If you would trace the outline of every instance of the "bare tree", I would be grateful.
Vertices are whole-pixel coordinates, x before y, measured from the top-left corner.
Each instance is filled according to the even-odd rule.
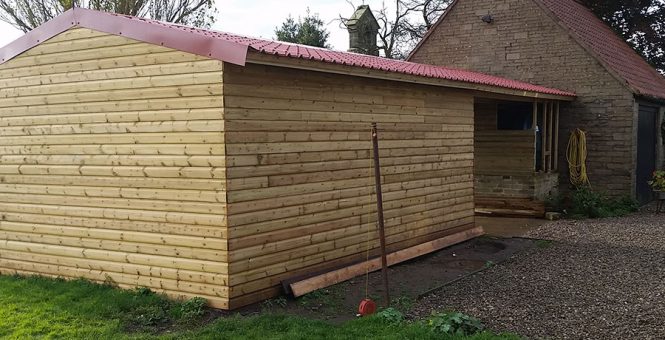
[[[8,23],[25,32],[29,31],[69,9],[73,6],[149,18],[176,23],[192,25],[200,27],[209,27],[214,23],[216,11],[213,0],[0,0],[0,20]]]
[[[373,13],[380,27],[378,35],[378,39],[380,44],[379,49],[386,58],[404,59],[417,43],[434,24],[452,2],[452,0],[394,0],[393,7],[389,9],[384,1],[381,8],[377,10]],[[348,19],[340,15],[339,20],[344,28]],[[349,0],[346,1],[355,9],[357,7]]]
[[[427,32],[436,22],[452,2],[452,0],[403,0],[405,6],[420,17],[416,20],[408,20],[404,22],[404,29],[410,34],[412,38],[418,40],[422,39]]]
[[[215,20],[214,14],[216,14],[216,10],[214,6],[214,0],[151,0],[149,6],[149,17],[158,20],[177,23],[188,24],[199,27],[209,28]]]

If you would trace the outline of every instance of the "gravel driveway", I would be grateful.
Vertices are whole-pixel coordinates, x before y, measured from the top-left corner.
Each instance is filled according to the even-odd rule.
[[[485,271],[459,281],[423,298],[423,302],[412,313],[411,317],[425,317],[433,310],[459,310],[479,318],[490,328],[496,331],[509,331],[531,338],[592,339],[665,339],[665,215],[642,213],[623,218],[576,221],[559,221],[544,225],[524,236],[552,240],[552,244],[517,254],[509,260]]]

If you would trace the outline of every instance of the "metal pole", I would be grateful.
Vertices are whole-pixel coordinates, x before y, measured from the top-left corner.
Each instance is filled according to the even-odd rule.
[[[390,299],[388,281],[386,250],[385,230],[383,212],[381,181],[378,139],[377,127],[376,123],[372,123],[372,128],[371,130],[373,147],[374,169],[376,192],[377,214],[379,233],[381,250],[382,272],[385,294],[384,293],[385,301],[385,307],[390,306]]]

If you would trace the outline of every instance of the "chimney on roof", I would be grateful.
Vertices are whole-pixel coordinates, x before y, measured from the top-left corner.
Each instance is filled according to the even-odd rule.
[[[379,52],[377,45],[377,37],[379,26],[368,5],[360,5],[350,18],[346,22],[346,26],[349,33],[349,52],[359,53],[378,56]]]

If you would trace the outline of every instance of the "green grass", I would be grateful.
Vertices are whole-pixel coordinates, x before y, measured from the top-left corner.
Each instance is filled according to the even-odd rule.
[[[133,291],[121,290],[108,286],[94,284],[83,280],[69,281],[32,277],[0,276],[0,338],[21,338],[148,339],[354,339],[362,338],[401,339],[458,339],[435,334],[421,322],[390,324],[377,317],[357,319],[338,326],[319,321],[290,316],[270,314],[247,317],[238,315],[220,318],[205,324],[200,318],[192,317],[192,311],[196,312],[196,304],[169,301],[144,289]],[[486,332],[467,338],[472,339],[519,339],[508,334],[499,336]]]

